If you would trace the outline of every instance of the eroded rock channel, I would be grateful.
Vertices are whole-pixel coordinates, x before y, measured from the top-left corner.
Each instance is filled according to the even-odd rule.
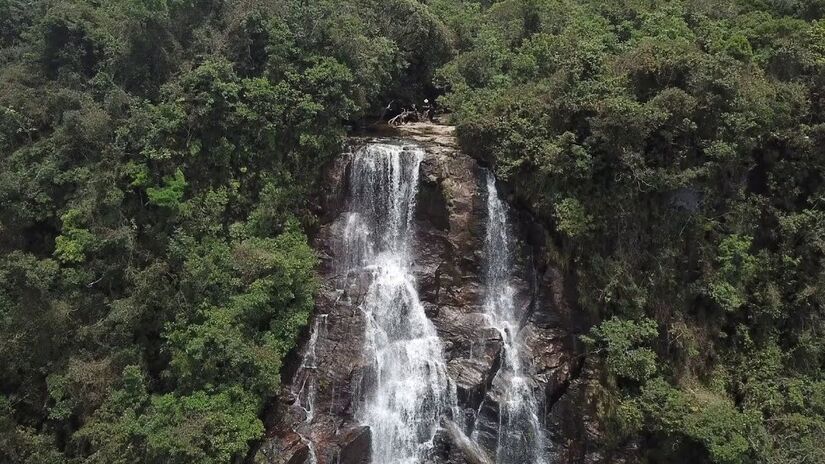
[[[319,254],[321,286],[311,324],[293,367],[286,372],[284,390],[268,437],[255,458],[256,462],[278,464],[393,464],[408,463],[497,464],[575,462],[593,461],[586,453],[586,420],[574,415],[576,380],[582,365],[575,339],[580,329],[562,273],[548,258],[546,230],[517,208],[510,206],[491,174],[474,159],[458,151],[448,126],[410,125],[392,137],[352,139],[346,152],[328,167],[324,190],[322,224],[313,242]]]

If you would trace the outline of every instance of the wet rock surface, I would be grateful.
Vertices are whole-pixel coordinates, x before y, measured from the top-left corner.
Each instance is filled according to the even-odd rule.
[[[402,128],[394,143],[418,143],[427,151],[419,171],[419,189],[415,208],[414,272],[423,306],[443,342],[448,374],[455,385],[461,411],[435,435],[433,463],[493,464],[499,419],[498,402],[502,392],[494,380],[501,363],[502,345],[501,335],[484,318],[483,257],[486,218],[484,169],[472,158],[457,151],[450,127],[418,124]],[[367,368],[362,355],[365,327],[360,304],[369,285],[368,277],[350,279],[341,291],[342,277],[336,259],[341,253],[350,155],[345,154],[329,165],[319,200],[321,224],[313,242],[321,261],[318,271],[321,283],[311,327],[319,333],[313,347],[313,365],[285,371],[283,393],[275,409],[279,421],[271,426],[266,439],[253,461],[260,463],[283,464],[309,463],[314,458],[318,464],[366,464],[370,462],[370,430],[359,422],[358,409]],[[581,329],[563,273],[548,262],[544,229],[514,209],[514,241],[517,247],[514,275],[516,305],[522,324],[520,333],[532,364],[532,381],[537,392],[544,392],[541,415],[546,425],[553,462],[606,462],[591,454],[584,442],[597,439],[597,431],[588,431],[588,417],[577,412],[586,387],[576,379],[582,368],[575,339]],[[311,371],[315,386],[312,411],[306,411],[306,388],[299,384],[306,379],[298,371]],[[306,335],[298,349],[302,359],[306,358],[310,335]],[[350,143],[353,149],[370,139],[353,139]],[[475,443],[466,438],[475,431]]]
[[[458,424],[449,420],[444,420],[441,428],[436,435],[434,439],[435,445],[435,450],[433,458],[434,463],[443,464],[494,464],[494,461],[487,452],[476,443],[470,440],[463,432]]]
[[[369,427],[363,426],[363,427],[352,429],[349,436],[344,439],[345,444],[341,450],[339,458],[336,462],[339,464],[369,464],[371,455],[370,451],[371,443],[371,433]]]

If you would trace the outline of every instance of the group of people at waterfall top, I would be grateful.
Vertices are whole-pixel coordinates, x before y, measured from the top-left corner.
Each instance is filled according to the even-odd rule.
[[[389,120],[389,125],[400,125],[409,122],[433,121],[435,113],[435,104],[428,99],[424,99],[421,109],[418,108],[416,104],[412,103],[411,108],[404,107],[399,114]],[[388,111],[392,105],[392,101],[387,107]]]

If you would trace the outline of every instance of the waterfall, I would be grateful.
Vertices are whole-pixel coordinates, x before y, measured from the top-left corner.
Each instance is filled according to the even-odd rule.
[[[485,290],[484,309],[490,324],[500,332],[503,343],[501,367],[494,380],[494,384],[502,394],[499,400],[499,420],[498,441],[495,460],[497,464],[546,464],[544,430],[538,416],[539,404],[532,382],[525,369],[522,359],[522,342],[519,337],[520,323],[515,306],[514,290],[511,280],[514,266],[513,251],[506,209],[497,192],[494,176],[488,172],[486,181],[487,191],[487,222],[485,242],[486,263],[484,276]]]
[[[419,169],[425,153],[419,146],[376,142],[367,144],[353,153],[349,169],[347,203],[338,230],[341,248],[335,252],[336,293],[362,312],[364,323],[363,355],[366,368],[353,389],[356,393],[355,417],[361,423],[370,427],[372,464],[418,464],[434,461],[434,439],[443,425],[449,437],[465,452],[476,450],[478,463],[486,460],[475,436],[468,438],[452,420],[468,417],[459,409],[455,386],[449,377],[442,342],[420,299],[414,273],[414,214],[419,181]],[[487,219],[484,249],[486,260],[483,270],[484,313],[487,324],[499,331],[503,343],[500,366],[493,380],[493,401],[497,402],[499,423],[494,458],[496,464],[547,464],[544,430],[539,415],[541,405],[521,334],[514,279],[515,256],[506,207],[499,197],[493,176],[487,172]],[[311,433],[304,433],[315,416],[316,375],[315,342],[326,333],[326,317],[322,315],[316,319],[301,367],[293,382],[296,404],[304,415],[306,425],[297,431],[309,446],[309,463],[321,462],[329,456],[316,458]],[[332,398],[328,414],[332,415],[336,388],[334,383],[322,384]]]
[[[364,402],[359,412],[362,421],[372,429],[372,462],[376,464],[414,464],[426,459],[442,415],[449,414],[456,406],[455,389],[448,377],[441,342],[420,301],[411,267],[410,245],[413,238],[413,215],[418,187],[418,171],[425,152],[420,148],[371,143],[354,154],[350,171],[350,194],[344,234],[344,255],[342,259],[348,275],[366,273],[370,276],[369,285],[360,307],[366,321],[364,354],[371,365],[371,373],[367,377]]]
[[[293,379],[292,390],[295,400],[293,407],[298,409],[303,416],[303,421],[296,431],[303,442],[307,445],[309,454],[307,464],[313,464],[317,463],[315,444],[308,436],[308,430],[314,418],[316,410],[315,402],[317,393],[317,359],[316,348],[319,337],[323,337],[327,329],[327,314],[321,314],[316,317],[304,354],[302,362]]]

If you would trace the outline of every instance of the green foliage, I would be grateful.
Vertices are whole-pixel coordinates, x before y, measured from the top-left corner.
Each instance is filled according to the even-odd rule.
[[[208,298],[193,305],[194,312],[180,317],[169,326],[165,336],[168,340],[170,375],[175,379],[179,391],[191,391],[223,385],[241,384],[258,398],[274,397],[279,387],[281,360],[292,346],[299,331],[307,322],[313,303],[315,258],[302,233],[290,229],[274,239],[253,238],[236,242],[233,247],[211,241],[196,243],[187,237],[175,246],[175,253],[186,259],[183,284],[193,296],[204,295]],[[267,327],[265,331],[253,331],[253,327]],[[289,308],[289,311],[276,311],[277,308]]]
[[[69,211],[61,217],[63,224],[63,233],[55,238],[54,254],[58,259],[64,263],[78,263],[84,261],[87,251],[94,247],[95,237],[91,232],[80,225],[80,219],[81,211],[73,209]]]
[[[150,203],[155,205],[172,209],[178,209],[183,199],[186,183],[183,173],[179,167],[175,172],[174,177],[168,176],[164,178],[164,186],[155,188],[150,187],[145,190]],[[139,178],[132,183],[139,182]]]
[[[166,394],[148,396],[143,373],[137,366],[128,366],[124,369],[121,388],[113,392],[78,435],[94,444],[98,450],[88,458],[89,462],[157,462],[186,463],[191,462],[224,463],[246,451],[249,441],[259,437],[264,428],[257,415],[260,400],[239,387],[231,387],[219,393],[197,391],[187,395]]]
[[[237,462],[262,435],[264,407],[278,394],[283,357],[293,348],[314,304],[316,258],[307,241],[315,222],[311,200],[324,164],[340,151],[344,127],[398,99],[406,103],[430,94],[433,70],[448,59],[452,50],[449,31],[422,1],[197,1],[136,0],[90,1],[0,0],[0,237],[0,461],[42,463]]]
[[[710,284],[710,297],[725,310],[732,311],[741,307],[745,302],[745,287],[753,278],[757,270],[757,259],[749,254],[752,238],[733,235],[723,239],[719,246],[716,259],[719,267],[713,280]]]
[[[574,198],[565,198],[555,205],[555,216],[557,223],[557,230],[572,238],[579,236],[587,232],[590,226],[591,219],[587,214],[580,202]]]
[[[188,396],[179,397],[167,394],[153,399],[144,419],[145,440],[148,448],[148,460],[176,463],[202,462],[207,463],[223,463],[246,451],[249,441],[258,438],[263,431],[263,424],[256,418],[259,399],[250,396],[238,387],[216,395],[198,392]]]
[[[62,464],[67,462],[56,447],[56,443],[46,435],[38,434],[35,429],[19,425],[14,417],[14,410],[12,402],[5,396],[0,396],[0,428],[3,432],[0,436],[0,458],[7,462],[34,464]]]
[[[595,324],[586,338],[592,364],[598,367],[607,404],[600,408],[608,430],[602,448],[607,450],[640,443],[639,455],[650,462],[813,462],[821,459],[822,414],[814,408],[799,409],[790,386],[820,382],[825,352],[817,334],[825,332],[825,262],[824,197],[825,108],[821,103],[825,50],[822,46],[822,1],[732,1],[599,2],[587,0],[505,0],[483,8],[454,29],[462,32],[460,53],[436,73],[445,93],[439,101],[451,110],[462,148],[493,166],[497,174],[512,185],[517,201],[554,228],[555,258],[577,284],[578,303]],[[440,6],[449,23],[462,22],[462,15]]]
[[[657,369],[655,352],[645,345],[649,345],[659,333],[656,322],[650,319],[645,319],[641,321],[633,321],[625,320],[614,317],[591,329],[590,334],[582,339],[593,349],[603,351],[608,371],[614,375],[627,378],[636,381],[643,381],[651,377]]]
[[[650,381],[644,388],[638,398],[631,400],[629,407],[640,412],[647,427],[654,432],[670,438],[675,448],[684,447],[690,448],[694,443],[701,444],[712,461],[727,464],[751,462],[754,455],[761,450],[759,445],[765,434],[757,415],[742,413],[728,400],[709,391],[684,391],[674,388],[661,378],[657,378]]]

